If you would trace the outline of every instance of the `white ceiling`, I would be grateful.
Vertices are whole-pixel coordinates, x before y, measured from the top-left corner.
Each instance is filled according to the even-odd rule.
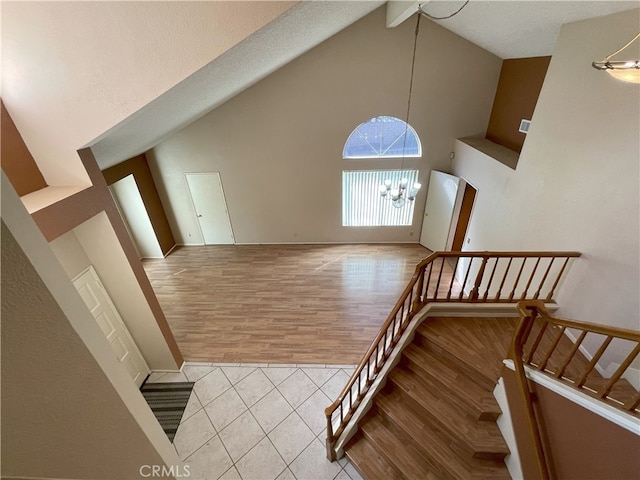
[[[149,149],[289,62],[385,3],[381,0],[368,1],[302,1],[256,33],[238,44],[131,116],[88,144],[102,169],[109,167]],[[541,1],[537,0],[505,1],[472,0],[459,14],[450,19],[437,21],[442,26],[504,59],[551,55],[562,24],[637,8],[638,1]],[[445,16],[457,10],[465,1],[459,0],[421,2],[424,10],[435,16]],[[418,2],[403,2],[410,8],[417,8]]]
[[[558,35],[563,24],[637,8],[640,6],[639,1],[591,1],[587,0],[577,1],[541,1],[537,0],[501,1],[470,0],[460,13],[449,19],[435,21],[442,26],[504,59],[543,56],[551,55]],[[434,1],[423,2],[423,10],[434,16],[441,17],[446,16],[456,11],[464,4],[463,0]]]

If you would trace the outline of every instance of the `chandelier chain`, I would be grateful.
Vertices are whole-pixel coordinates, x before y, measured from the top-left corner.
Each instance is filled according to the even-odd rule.
[[[413,84],[416,55],[418,35],[420,26],[420,21],[421,15],[418,15],[417,20],[415,31],[413,50],[412,54],[411,69],[409,85],[407,106],[405,122],[405,130],[403,142],[401,169],[404,169],[404,163],[407,137],[410,115],[411,104]]]
[[[636,36],[625,45],[613,53],[607,56],[605,59],[607,61],[612,57],[616,55],[621,52],[629,46],[640,37],[640,33],[639,32]]]
[[[418,10],[420,13],[433,20],[445,20],[453,17],[459,13],[466,7],[470,0],[466,0],[465,2],[458,10],[451,14],[447,16],[441,17],[436,17],[428,13],[422,9],[422,5],[419,5]]]

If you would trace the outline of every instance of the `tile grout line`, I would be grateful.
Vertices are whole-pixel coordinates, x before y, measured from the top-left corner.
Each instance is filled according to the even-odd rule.
[[[323,442],[320,438],[326,430],[322,430],[317,434],[298,410],[312,397],[320,391],[326,398],[330,397],[322,388],[342,371],[346,375],[351,375],[343,370],[347,365],[332,365],[304,364],[294,367],[289,364],[218,364],[214,365],[185,363],[185,365],[202,366],[211,366],[211,371],[194,381],[194,385],[207,377],[219,369],[230,386],[214,398],[204,405],[194,388],[193,392],[201,407],[188,418],[190,418],[202,409],[215,434],[182,460],[186,461],[199,451],[208,443],[218,437],[226,454],[233,464],[220,476],[223,476],[233,468],[240,474],[236,464],[240,461],[260,443],[266,438],[286,466],[276,477],[280,476],[288,469],[295,478],[291,465],[316,441]],[[278,427],[290,417],[294,412],[304,425],[313,435],[312,440],[306,445],[302,449],[291,462],[287,462],[276,447],[269,435],[275,431]],[[259,427],[263,436],[245,453],[235,462],[219,434],[239,418],[248,411],[252,419]],[[251,409],[274,391],[281,397],[292,410],[277,424],[267,433]],[[238,396],[244,405],[244,411],[231,420],[228,424],[219,430],[215,426],[206,408],[219,398],[231,390]],[[299,369],[314,388],[312,392],[299,402],[298,406],[294,407],[290,400],[286,397],[278,387],[296,374]],[[235,387],[257,371],[260,371],[272,387],[250,406]],[[335,369],[338,370],[319,386],[304,370],[305,368]],[[250,367],[255,369],[233,383],[222,368],[228,367]],[[291,368],[295,370],[279,381],[277,385],[263,370],[265,368]],[[343,465],[338,464],[339,470],[333,479],[345,472],[347,477],[351,478]],[[188,381],[192,381],[184,374]]]

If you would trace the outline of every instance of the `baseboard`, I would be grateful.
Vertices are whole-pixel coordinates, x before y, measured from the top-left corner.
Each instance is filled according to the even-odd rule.
[[[519,317],[516,303],[489,303],[445,302],[432,302],[427,305],[429,316],[445,315],[452,317],[464,317],[468,316],[487,317]],[[549,312],[555,312],[558,308],[557,304],[548,302],[545,306]]]
[[[281,245],[377,245],[375,244],[388,245],[398,244],[405,245],[419,245],[419,241],[377,241],[373,242],[361,241],[342,241],[328,242],[306,241],[302,241],[298,242],[236,242],[235,245],[242,246]]]
[[[163,258],[165,258],[171,254],[176,247],[178,247],[178,245],[176,242],[163,256]]]

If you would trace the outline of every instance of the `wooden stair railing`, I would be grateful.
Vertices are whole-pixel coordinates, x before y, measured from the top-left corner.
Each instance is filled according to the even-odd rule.
[[[525,367],[536,370],[555,380],[635,417],[640,418],[640,393],[624,378],[640,351],[640,332],[636,331],[551,317],[541,300],[521,301],[518,308],[521,319],[512,339],[512,353],[518,386],[526,413],[529,433],[535,449],[539,477],[544,480],[553,478],[553,470],[534,404],[534,396],[530,390],[526,375]],[[610,377],[606,378],[597,371],[598,362],[612,352],[622,362]],[[584,344],[589,344],[591,350],[596,350],[595,355],[583,355],[580,351]],[[559,347],[563,342],[567,348],[562,348],[564,355]],[[567,333],[576,339],[570,339]]]
[[[335,445],[412,319],[423,307],[432,302],[471,303],[515,303],[529,299],[543,299],[547,302],[553,301],[553,295],[571,259],[581,256],[580,252],[435,252],[418,264],[413,276],[354,372],[336,400],[325,411],[327,426],[327,456],[332,461],[336,459]]]

